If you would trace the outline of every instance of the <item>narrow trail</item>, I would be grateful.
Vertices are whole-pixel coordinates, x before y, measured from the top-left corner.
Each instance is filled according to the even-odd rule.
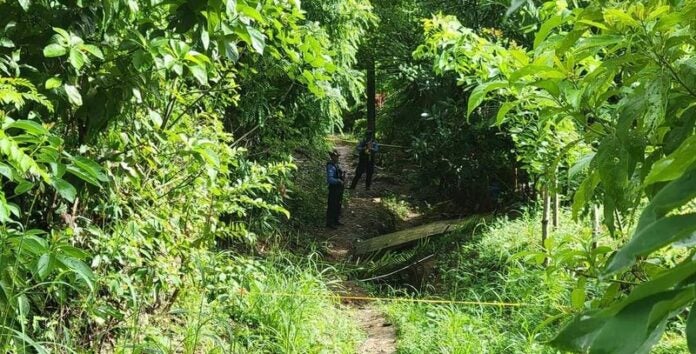
[[[348,197],[347,201],[344,205],[341,220],[345,225],[336,230],[328,231],[328,251],[331,258],[336,262],[347,262],[353,244],[362,240],[378,235],[393,222],[383,215],[375,212],[378,208],[383,197],[397,186],[377,172],[370,191],[365,190],[365,175],[355,190],[346,190]],[[352,308],[354,319],[366,334],[367,338],[358,348],[358,354],[396,353],[396,330],[377,306],[369,302],[357,301],[344,302]],[[347,175],[346,184],[349,185],[354,173],[355,161],[353,154],[354,146],[338,141],[336,148],[340,151],[340,163]],[[364,296],[368,295],[359,285],[352,282],[344,282],[337,292],[343,295],[358,296]]]

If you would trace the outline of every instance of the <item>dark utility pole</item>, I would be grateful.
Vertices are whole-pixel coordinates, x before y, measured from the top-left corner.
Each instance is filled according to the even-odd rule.
[[[375,63],[374,58],[370,58],[367,69],[367,125],[369,130],[375,131],[376,109],[376,92],[375,69]]]

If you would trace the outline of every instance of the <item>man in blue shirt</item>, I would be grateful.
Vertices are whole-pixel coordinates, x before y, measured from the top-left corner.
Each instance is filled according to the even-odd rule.
[[[329,189],[326,218],[326,227],[334,229],[343,225],[339,220],[341,211],[344,186],[344,175],[339,164],[339,155],[338,151],[334,149],[329,153],[330,159],[326,166],[328,190]]]
[[[366,133],[365,137],[358,145],[356,149],[359,155],[358,165],[353,179],[351,184],[350,189],[354,189],[362,176],[366,171],[366,189],[369,190],[371,185],[372,178],[374,171],[376,156],[379,150],[379,144],[374,139],[373,132],[369,129]]]

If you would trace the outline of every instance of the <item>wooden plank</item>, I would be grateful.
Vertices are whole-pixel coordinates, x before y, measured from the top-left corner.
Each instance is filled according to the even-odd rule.
[[[443,234],[467,226],[475,226],[483,217],[476,215],[467,218],[434,222],[429,224],[423,225],[408,229],[375,237],[355,244],[353,252],[356,256],[403,244],[425,238]]]

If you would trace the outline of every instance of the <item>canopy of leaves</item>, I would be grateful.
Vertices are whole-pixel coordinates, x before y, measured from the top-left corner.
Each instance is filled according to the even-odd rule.
[[[552,173],[560,160],[572,162],[577,153],[589,152],[588,157],[580,159],[574,171],[586,170],[575,194],[575,212],[592,203],[602,203],[604,211],[604,224],[618,236],[632,232],[632,237],[606,264],[604,276],[613,276],[636,264],[637,260],[669,245],[686,244],[694,231],[693,209],[687,206],[693,200],[695,184],[689,182],[695,165],[683,152],[691,149],[694,127],[693,107],[696,97],[689,81],[693,47],[692,23],[695,8],[690,2],[667,5],[660,2],[607,4],[589,4],[584,7],[570,7],[564,2],[548,2],[540,8],[539,15],[543,22],[536,33],[533,47],[527,48],[499,39],[490,40],[461,25],[454,17],[436,16],[425,23],[427,39],[417,52],[418,56],[433,59],[436,72],[457,72],[460,82],[476,86],[469,99],[469,114],[487,99],[502,102],[497,121],[515,132],[529,132],[530,124],[543,128],[531,134],[518,135],[517,148],[532,147],[523,156],[534,173]],[[694,301],[693,279],[685,269],[694,269],[693,258],[687,257],[680,266],[666,269],[631,291],[625,299],[579,315],[552,342],[563,349],[593,352],[647,352],[661,335],[668,320]],[[641,211],[642,199],[650,200],[634,228],[630,215]],[[549,136],[549,144],[538,144],[538,138]]]

